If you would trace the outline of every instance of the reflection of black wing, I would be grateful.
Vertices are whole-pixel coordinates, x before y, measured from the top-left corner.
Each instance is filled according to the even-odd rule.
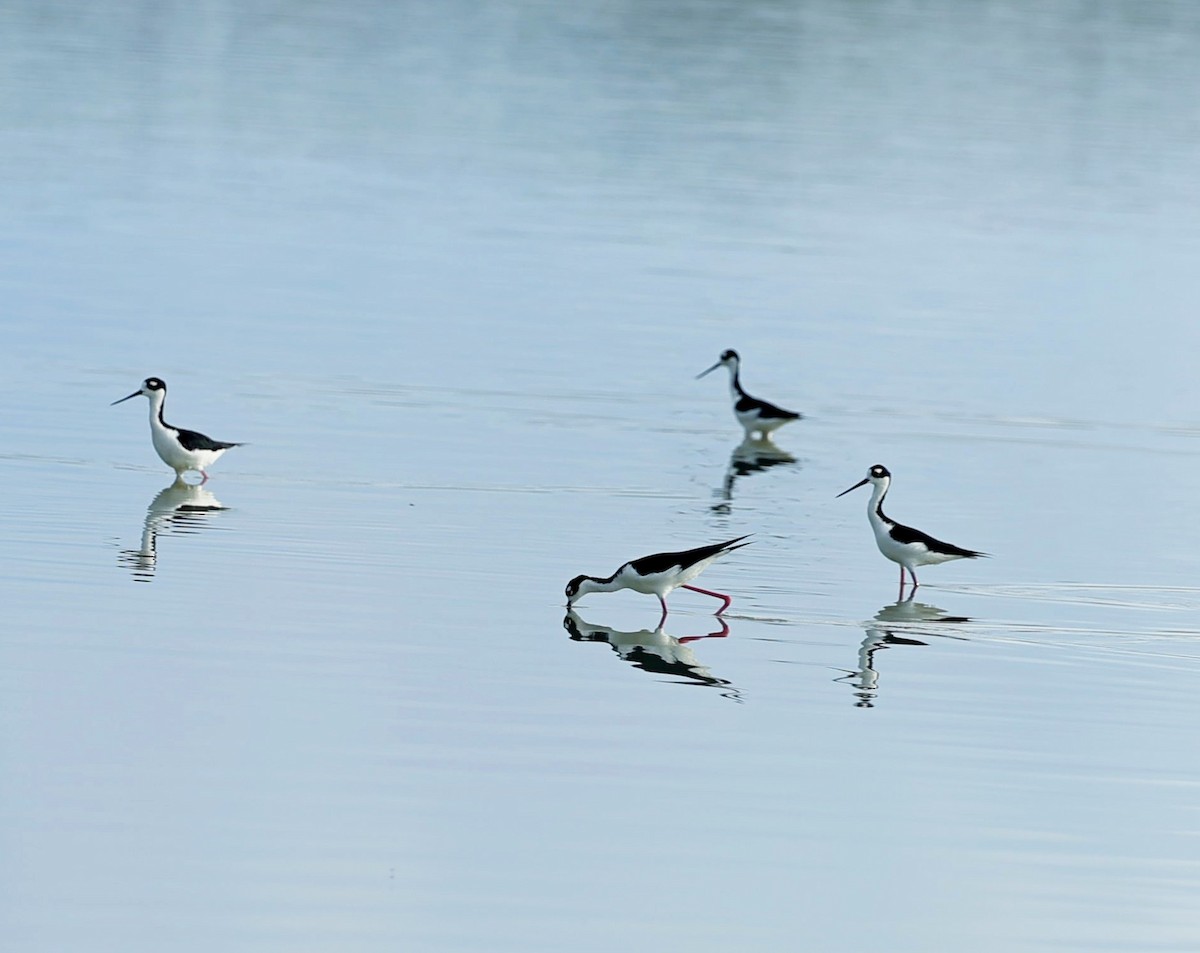
[[[746,535],[722,543],[709,545],[686,551],[679,552],[654,554],[631,561],[627,564],[640,575],[654,575],[666,572],[677,567],[687,567],[748,544],[740,541],[747,539]]]
[[[795,458],[785,454],[764,454],[748,456],[736,456],[732,458],[730,463],[732,475],[740,477],[759,472],[765,471],[776,466],[790,464],[795,462]]]
[[[731,684],[728,680],[718,678],[707,673],[703,667],[698,665],[690,665],[680,660],[666,658],[656,653],[650,648],[643,646],[635,646],[621,656],[638,668],[651,674],[661,674],[685,678],[700,684],[722,686]]]
[[[850,671],[834,681],[847,682],[855,689],[855,708],[873,708],[879,691],[879,674],[875,667],[875,656],[878,651],[895,645],[926,646],[928,643],[919,640],[897,635],[890,630],[868,627],[866,636],[858,649],[858,669]]]
[[[728,501],[732,500],[735,482],[740,478],[756,473],[763,472],[777,466],[796,464],[796,458],[780,448],[768,439],[754,440],[748,438],[731,451],[729,464],[720,493],[724,502],[713,505],[713,509],[719,512],[729,512]]]
[[[987,554],[962,548],[952,544],[939,540],[911,527],[894,522],[889,529],[889,535],[899,543],[904,544],[912,544],[917,543],[925,545],[930,551],[967,558],[985,557]]]
[[[241,445],[240,443],[216,441],[203,434],[194,431],[178,428],[177,432],[180,443],[185,450],[192,451],[202,450],[207,451],[213,451],[232,448]]]

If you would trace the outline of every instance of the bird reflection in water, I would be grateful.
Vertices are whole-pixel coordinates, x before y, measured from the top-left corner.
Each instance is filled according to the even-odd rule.
[[[621,631],[605,626],[588,623],[572,610],[564,618],[563,625],[573,641],[588,642],[601,642],[609,644],[617,655],[637,668],[652,674],[672,676],[681,680],[675,683],[714,687],[720,689],[722,696],[741,702],[740,692],[728,680],[714,677],[708,668],[698,662],[689,644],[707,638],[725,638],[729,632],[728,624],[718,615],[712,622],[721,628],[707,634],[676,638],[665,633],[661,625],[656,630]]]
[[[796,458],[775,444],[770,437],[753,439],[746,437],[731,453],[729,463],[722,486],[713,493],[719,498],[719,502],[713,504],[712,508],[716,513],[726,514],[730,513],[735,483],[739,478],[765,471],[777,466],[795,464]]]
[[[938,630],[938,626],[962,624],[971,621],[968,617],[951,615],[939,607],[914,601],[911,595],[906,599],[886,605],[877,612],[873,620],[863,623],[866,634],[858,649],[858,668],[837,679],[849,683],[854,689],[856,707],[872,708],[879,690],[879,678],[875,657],[880,650],[895,646],[924,646],[929,643],[913,636],[932,637],[963,638],[947,632]]]
[[[215,512],[226,509],[205,486],[189,484],[180,477],[175,482],[158,492],[148,507],[143,526],[140,548],[136,550],[122,550],[118,557],[119,562],[128,567],[135,581],[150,582],[154,578],[157,558],[157,540],[160,533],[184,535],[197,533],[205,526]]]

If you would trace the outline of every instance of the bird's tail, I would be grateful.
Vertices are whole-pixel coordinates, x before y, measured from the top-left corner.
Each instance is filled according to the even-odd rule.
[[[748,538],[753,534],[748,534],[732,539],[722,544],[719,551],[723,554],[742,548],[751,544],[752,540]]]

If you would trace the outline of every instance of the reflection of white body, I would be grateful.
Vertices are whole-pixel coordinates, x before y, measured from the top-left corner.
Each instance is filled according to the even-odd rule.
[[[175,482],[157,493],[148,508],[143,525],[140,549],[136,551],[123,551],[122,557],[137,578],[147,582],[152,578],[156,567],[158,534],[173,528],[182,533],[194,532],[209,513],[226,508],[204,486],[188,484],[178,477]]]
[[[878,651],[895,645],[926,646],[926,642],[909,636],[914,635],[946,637],[947,633],[924,629],[915,623],[965,623],[971,621],[966,617],[949,615],[939,607],[915,602],[911,597],[883,607],[871,621],[863,623],[866,634],[859,647],[857,655],[858,668],[837,680],[848,681],[855,688],[856,707],[871,708],[878,692],[879,676],[875,666],[875,656]]]
[[[718,362],[697,376],[697,380],[723,365],[730,370],[730,386],[734,415],[744,430],[747,438],[758,432],[764,439],[772,432],[785,424],[801,417],[798,413],[782,409],[778,406],[751,396],[744,391],[740,383],[740,358],[737,352],[731,349],[723,352]]]
[[[754,438],[747,436],[731,453],[729,464],[720,493],[722,499],[727,503],[732,500],[735,481],[741,477],[764,471],[776,466],[792,464],[796,462],[796,458],[780,448],[769,438]],[[730,508],[723,504],[716,504],[713,508],[726,513]]]
[[[166,385],[161,379],[151,377],[145,380],[139,390],[113,403],[117,404],[137,396],[146,396],[149,400],[149,419],[153,445],[160,458],[179,475],[189,470],[200,472],[203,478],[201,482],[207,482],[206,468],[212,464],[229,449],[241,444],[214,440],[201,433],[171,426],[165,422],[163,415],[166,393]]]
[[[707,667],[699,663],[692,649],[685,642],[693,642],[703,638],[722,638],[728,634],[728,626],[720,620],[721,629],[705,635],[678,639],[669,635],[660,627],[654,630],[621,631],[605,626],[588,623],[573,611],[569,611],[564,620],[564,627],[575,641],[608,643],[622,659],[648,673],[676,676],[697,683],[727,688],[731,684],[726,680],[713,676]]]
[[[916,566],[933,565],[964,558],[978,558],[987,554],[961,548],[934,538],[920,531],[896,522],[882,512],[882,502],[890,487],[891,475],[885,466],[875,465],[869,469],[867,477],[837,496],[841,496],[868,483],[872,484],[872,494],[868,504],[868,518],[880,552],[888,559],[900,565],[900,583],[902,590],[905,582],[904,574],[907,569],[915,589],[919,584],[914,570]]]

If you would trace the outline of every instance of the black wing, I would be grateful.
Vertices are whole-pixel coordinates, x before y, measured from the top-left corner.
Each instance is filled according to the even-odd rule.
[[[756,411],[761,418],[768,419],[783,419],[787,420],[800,419],[801,414],[783,409],[770,403],[744,394],[735,405],[735,411],[742,413]]]
[[[185,450],[192,451],[202,450],[213,451],[226,449],[242,445],[241,443],[216,441],[203,434],[194,431],[178,428],[177,432],[179,441]]]
[[[717,555],[750,544],[743,542],[749,536],[743,536],[725,542],[696,548],[688,551],[654,554],[631,561],[628,565],[640,575],[652,575],[668,571],[676,567],[686,567]]]
[[[988,554],[962,548],[952,544],[939,540],[911,527],[896,523],[892,523],[889,532],[893,539],[902,544],[908,544],[919,543],[925,545],[930,551],[948,554],[966,558],[984,557]]]

